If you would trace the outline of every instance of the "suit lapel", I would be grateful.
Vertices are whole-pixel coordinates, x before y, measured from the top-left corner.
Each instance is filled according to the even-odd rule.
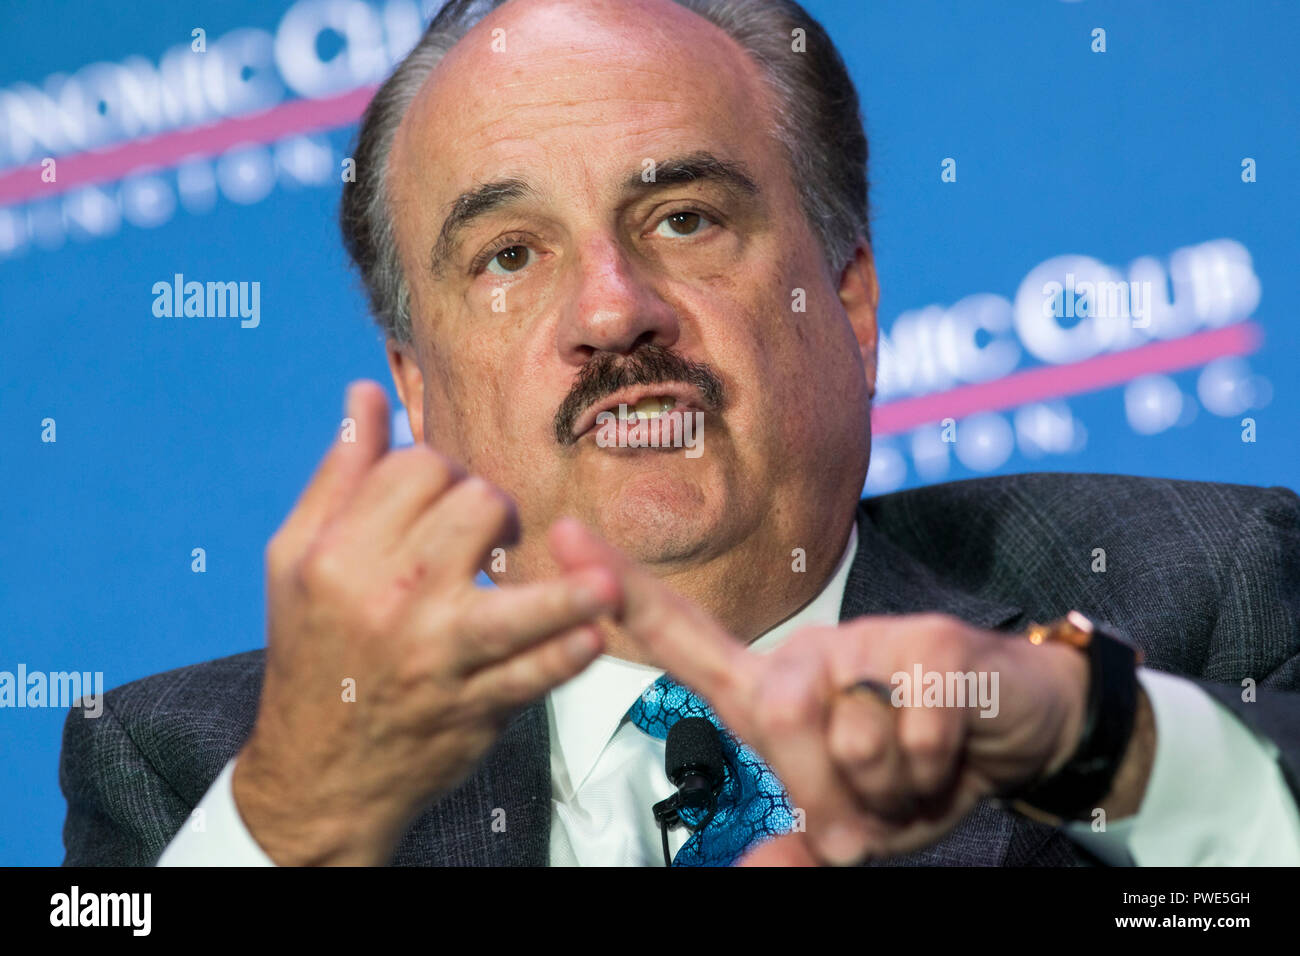
[[[551,793],[549,736],[545,701],[539,701],[518,714],[471,777],[419,816],[399,845],[392,864],[398,866],[546,866],[548,862]]]
[[[865,508],[860,505],[857,512],[858,546],[848,577],[840,618],[842,622],[863,615],[908,614],[935,611],[950,614],[982,628],[996,630],[1013,623],[1023,614],[1020,607],[994,602],[946,584],[940,580],[933,570],[893,543],[873,525]]]

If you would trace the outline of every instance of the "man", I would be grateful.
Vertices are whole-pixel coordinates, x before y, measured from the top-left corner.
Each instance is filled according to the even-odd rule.
[[[1299,772],[1300,510],[1292,492],[1137,479],[1042,475],[961,483],[857,502],[869,461],[878,293],[867,229],[865,147],[854,88],[826,34],[795,4],[781,0],[515,0],[449,4],[369,108],[344,204],[344,236],[366,282],[417,445],[389,452],[387,402],[373,383],[349,389],[344,432],[267,548],[268,649],[145,679],[108,695],[106,721],[68,719],[63,762],[68,863],[657,864],[661,832],[649,808],[678,790],[664,775],[665,737],[680,718],[699,714],[722,726],[723,778],[709,778],[712,814],[665,830],[674,864],[915,862],[1008,864],[1300,862],[1300,826],[1292,782]],[[1108,550],[1107,574],[1090,572],[1093,547]],[[980,707],[949,698],[957,686],[979,691]],[[483,568],[499,587],[474,585]]]

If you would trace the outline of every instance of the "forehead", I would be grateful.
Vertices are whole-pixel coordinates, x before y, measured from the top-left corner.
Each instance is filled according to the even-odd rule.
[[[629,168],[674,153],[706,150],[734,159],[743,158],[763,176],[780,160],[777,142],[770,137],[773,97],[756,62],[722,30],[671,0],[616,0],[603,4],[513,0],[476,25],[433,70],[408,109],[394,142],[389,174],[393,199],[449,200],[472,183],[517,174],[540,176],[539,187],[564,176],[595,191],[621,184]]]

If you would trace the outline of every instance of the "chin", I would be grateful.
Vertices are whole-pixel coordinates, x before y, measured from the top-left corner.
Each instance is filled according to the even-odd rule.
[[[590,526],[609,542],[637,561],[650,564],[689,560],[719,547],[723,536],[719,532],[725,513],[726,494],[715,476],[682,474],[681,468],[640,467],[623,479],[603,484],[608,490],[592,494],[584,503]]]

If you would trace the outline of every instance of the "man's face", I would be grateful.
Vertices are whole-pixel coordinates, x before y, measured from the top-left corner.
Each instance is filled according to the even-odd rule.
[[[755,63],[725,33],[668,0],[608,4],[518,0],[491,14],[453,48],[414,101],[395,140],[389,183],[403,265],[411,291],[413,343],[389,354],[416,436],[506,490],[519,506],[523,535],[509,578],[533,577],[547,569],[543,532],[555,518],[571,514],[638,559],[670,572],[722,555],[760,530],[789,549],[814,544],[799,537],[820,532],[829,512],[844,515],[861,488],[869,448],[867,355],[874,356],[874,281],[869,258],[854,271],[852,307],[838,276],[831,276],[800,206],[785,153],[768,131],[774,102]],[[641,411],[703,412],[697,447],[617,447],[618,428],[597,426],[597,412],[640,402]],[[462,203],[459,228],[444,236],[445,224],[463,193],[509,180],[484,202]],[[670,429],[641,425],[640,434],[672,439]]]

